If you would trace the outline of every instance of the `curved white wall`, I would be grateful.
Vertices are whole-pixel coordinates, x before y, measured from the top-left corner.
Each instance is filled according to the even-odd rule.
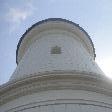
[[[112,97],[107,96],[102,94],[97,93],[88,91],[76,90],[53,90],[55,91],[50,91],[35,93],[34,94],[21,97],[1,106],[1,109],[0,107],[1,112],[112,112]]]
[[[84,71],[88,73],[91,72],[97,74],[102,74],[102,73],[94,61],[92,57],[91,57],[85,44],[75,35],[66,31],[50,31],[54,33],[45,32],[40,35],[40,37],[36,36],[35,39],[26,52],[19,64],[11,79],[19,79],[29,75],[34,74],[43,73],[47,71],[49,72],[56,71],[73,71],[71,70],[83,72]],[[61,54],[51,54],[51,48],[56,46],[61,47]]]

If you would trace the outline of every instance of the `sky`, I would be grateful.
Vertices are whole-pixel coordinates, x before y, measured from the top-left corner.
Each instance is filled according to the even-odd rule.
[[[96,58],[95,60],[99,66],[106,75],[106,76],[112,80],[112,0],[0,0],[0,54],[1,52],[0,59],[0,84],[7,82],[14,71],[17,65],[16,64],[16,51],[18,42],[24,32],[35,23],[41,20],[49,18],[62,18],[67,19],[74,22],[78,24],[86,30],[90,36],[94,44],[96,53]]]

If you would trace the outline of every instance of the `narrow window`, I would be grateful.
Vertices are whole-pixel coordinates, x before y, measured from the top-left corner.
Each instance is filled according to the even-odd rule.
[[[61,47],[55,46],[56,47],[52,47],[51,50],[51,54],[61,54]]]

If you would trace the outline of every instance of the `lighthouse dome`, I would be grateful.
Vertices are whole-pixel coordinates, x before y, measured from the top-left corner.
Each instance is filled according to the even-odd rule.
[[[102,72],[97,65],[94,60],[95,58],[95,51],[94,46],[89,36],[86,31],[77,24],[67,20],[59,18],[51,18],[39,22],[35,24],[24,33],[19,42],[17,49],[17,54],[16,61],[18,65],[10,80],[15,80],[24,78],[29,77],[35,75],[41,75],[46,73],[59,72],[69,72],[78,73],[91,74],[96,77],[98,75],[99,77],[102,73]]]

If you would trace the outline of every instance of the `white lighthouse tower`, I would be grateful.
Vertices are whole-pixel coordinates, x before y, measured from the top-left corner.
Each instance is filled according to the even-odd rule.
[[[17,67],[10,79],[7,83],[0,86],[0,112],[112,112],[112,84],[110,80],[109,82],[95,62],[95,51],[94,46],[89,36],[86,31],[77,24],[67,20],[59,18],[51,18],[39,22],[35,24],[24,33],[19,42],[17,48],[16,55]]]

